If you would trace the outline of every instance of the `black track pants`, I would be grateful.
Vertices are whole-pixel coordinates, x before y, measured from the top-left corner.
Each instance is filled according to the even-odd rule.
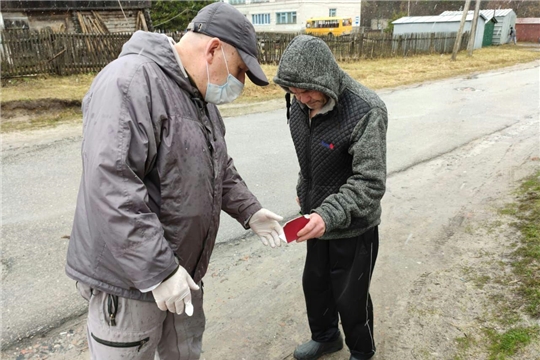
[[[308,318],[313,340],[320,342],[327,342],[335,340],[338,335],[338,313],[341,320],[347,345],[353,354],[371,353],[375,351],[373,332],[373,308],[369,292],[370,281],[377,256],[379,243],[378,234],[378,228],[374,227],[358,237],[345,239],[327,240],[312,239],[307,241],[307,254],[303,277],[303,288],[306,302]]]

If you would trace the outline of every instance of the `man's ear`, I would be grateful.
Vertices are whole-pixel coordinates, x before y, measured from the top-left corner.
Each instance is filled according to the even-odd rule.
[[[222,45],[220,40],[217,38],[212,38],[207,44],[205,48],[205,53],[204,55],[206,60],[208,64],[212,64],[216,54],[216,51],[218,51]]]

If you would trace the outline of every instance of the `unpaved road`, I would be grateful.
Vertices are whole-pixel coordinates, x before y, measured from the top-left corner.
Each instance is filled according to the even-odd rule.
[[[501,245],[486,234],[471,235],[465,228],[485,220],[521,177],[539,166],[539,73],[538,62],[499,71],[379,92],[389,109],[388,160],[389,167],[388,190],[383,202],[380,251],[374,275],[372,290],[375,304],[377,359],[451,359],[456,345],[454,340],[481,311],[467,294],[470,290],[460,278],[460,267],[474,262],[487,249],[495,254]],[[51,246],[46,253],[40,252],[41,225],[69,232],[72,187],[76,188],[79,168],[70,162],[60,177],[53,171],[56,164],[77,159],[70,155],[78,146],[79,137],[68,129],[65,137],[48,140],[41,136],[22,144],[19,137],[4,138],[3,179],[3,263],[10,271],[3,273],[3,340],[6,333],[16,337],[28,330],[29,319],[45,319],[80,311],[82,305],[61,272],[66,239]],[[231,241],[225,240],[245,233],[232,230],[216,249],[205,283],[207,326],[203,346],[205,359],[289,359],[295,346],[309,337],[301,289],[301,274],[305,249],[303,244],[293,244],[277,250],[263,247],[257,239],[249,236]],[[281,110],[273,112],[227,119],[229,148],[246,180],[266,206],[289,218],[296,212],[293,197],[295,160]],[[6,358],[40,356],[55,359],[88,358],[85,352],[83,318],[76,318],[42,338],[35,338],[3,353]],[[25,211],[26,202],[33,201],[38,207],[42,196],[64,207],[52,207],[44,222],[36,221],[32,212]],[[346,359],[348,352],[344,350],[326,359]],[[47,296],[59,299],[56,304],[46,301]],[[45,289],[40,301],[35,289]],[[32,307],[24,307],[26,303],[37,304],[39,311]],[[17,191],[27,200],[17,202]],[[16,268],[22,263],[30,268],[25,270]],[[24,187],[23,180],[34,185]],[[47,182],[63,180],[50,186]]]

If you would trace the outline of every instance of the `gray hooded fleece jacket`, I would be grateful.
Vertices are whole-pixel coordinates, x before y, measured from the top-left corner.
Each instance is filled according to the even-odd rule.
[[[321,216],[326,226],[326,232],[320,239],[334,239],[355,237],[380,223],[381,213],[381,200],[385,192],[387,111],[385,105],[376,94],[359,83],[339,68],[330,49],[321,39],[305,35],[294,38],[283,54],[274,82],[282,87],[288,92],[290,87],[320,91],[335,101],[335,106],[331,111],[318,114],[311,119],[308,108],[295,99],[289,104],[290,94],[287,94],[290,130],[300,166],[300,171],[297,192],[303,213],[307,214],[315,212]]]
[[[142,293],[138,289],[147,289],[164,280],[177,266],[176,260],[190,273],[195,282],[199,282],[205,274],[214,245],[219,223],[220,210],[224,210],[247,228],[248,219],[262,207],[242,180],[227,152],[224,123],[216,107],[203,101],[198,91],[182,71],[167,37],[161,34],[136,32],[124,46],[119,58],[111,63],[97,75],[83,101],[83,134],[82,151],[83,171],[67,257],[66,274],[72,278],[107,293],[133,299],[153,301],[152,292]]]

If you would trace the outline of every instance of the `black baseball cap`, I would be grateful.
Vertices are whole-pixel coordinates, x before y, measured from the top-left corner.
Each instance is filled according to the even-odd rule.
[[[253,26],[246,17],[230,4],[222,2],[216,2],[202,8],[188,26],[187,30],[217,38],[235,47],[249,70],[247,74],[251,81],[258,86],[264,86],[269,84],[268,80],[258,62],[257,57],[258,50],[256,33]]]

